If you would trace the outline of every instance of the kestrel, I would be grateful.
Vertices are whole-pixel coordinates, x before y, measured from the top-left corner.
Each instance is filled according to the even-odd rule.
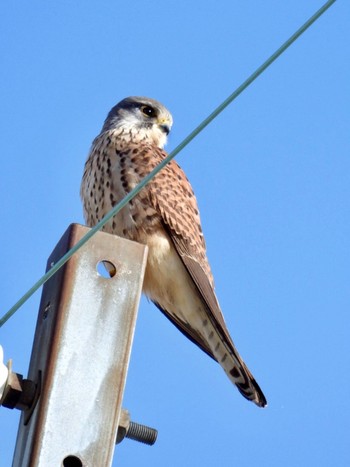
[[[260,388],[236,349],[225,323],[214,289],[213,278],[206,254],[206,248],[201,226],[197,202],[190,184],[184,172],[173,159],[159,174],[103,228],[107,232],[148,245],[149,251],[143,287],[144,292],[178,329],[210,356],[219,363],[243,396],[261,407],[266,406],[266,400]],[[81,188],[86,224],[92,227],[168,155],[163,149],[172,125],[172,116],[164,106],[153,99],[142,97],[128,97],[111,109],[98,136],[94,140],[86,163]]]

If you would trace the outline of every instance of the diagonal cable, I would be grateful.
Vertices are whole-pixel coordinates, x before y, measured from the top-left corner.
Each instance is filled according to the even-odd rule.
[[[11,316],[50,278],[65,264],[74,253],[78,250],[113,217],[152,180],[152,178],[186,146],[210,123],[260,75],[264,71],[291,45],[331,6],[337,0],[329,0],[315,13],[254,72],[205,119],[157,166],[131,191],[117,204],[110,211],[104,218],[100,221],[84,236],[48,271],[18,300],[0,320],[0,327],[2,327]]]

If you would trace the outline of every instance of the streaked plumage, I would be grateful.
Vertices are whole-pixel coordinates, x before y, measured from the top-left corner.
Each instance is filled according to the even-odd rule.
[[[149,245],[149,253],[143,289],[145,293],[183,333],[220,364],[244,397],[262,407],[266,405],[266,398],[238,353],[228,331],[214,291],[213,278],[206,254],[206,249],[196,199],[190,184],[180,166],[173,160],[111,221],[104,227],[105,231]],[[167,155],[163,148],[172,124],[172,117],[166,108],[155,100],[143,97],[131,97],[123,100],[110,111],[100,133],[94,141],[86,163],[81,189],[85,218],[88,225],[93,226]]]

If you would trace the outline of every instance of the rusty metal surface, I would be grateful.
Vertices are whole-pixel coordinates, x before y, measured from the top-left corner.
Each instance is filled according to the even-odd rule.
[[[112,461],[137,312],[146,260],[147,248],[142,245],[104,233],[98,233],[54,276],[48,281],[43,290],[28,378],[35,381],[41,373],[40,395],[30,419],[26,420],[26,411],[22,415],[18,434],[13,467],[60,467],[68,457],[80,459],[82,466],[110,466]],[[48,266],[59,259],[88,229],[74,223],[67,231],[48,260]],[[97,263],[105,260],[115,265],[116,273],[112,278],[102,278],[96,270]]]

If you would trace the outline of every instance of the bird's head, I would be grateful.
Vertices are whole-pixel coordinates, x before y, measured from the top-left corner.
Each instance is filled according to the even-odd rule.
[[[114,107],[110,111],[103,125],[102,132],[110,130],[124,130],[124,134],[132,134],[137,132],[138,139],[153,143],[162,148],[165,144],[173,122],[171,114],[162,104],[155,100],[144,97],[127,97],[120,102]]]

